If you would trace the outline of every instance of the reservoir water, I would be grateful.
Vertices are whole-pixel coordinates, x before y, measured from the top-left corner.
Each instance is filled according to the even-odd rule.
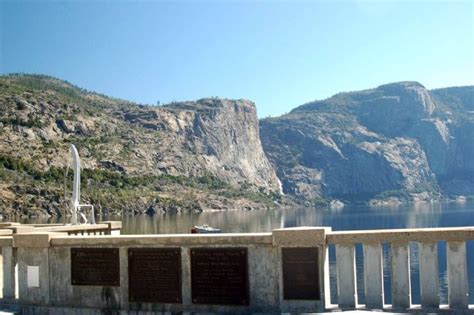
[[[182,233],[188,233],[194,225],[207,224],[221,229],[225,232],[233,233],[242,232],[268,232],[276,228],[303,226],[330,226],[334,231],[347,230],[408,228],[437,227],[474,226],[474,202],[468,202],[463,204],[451,203],[423,203],[389,208],[385,207],[377,208],[357,206],[347,206],[339,210],[325,210],[310,208],[258,211],[247,211],[159,214],[152,216],[145,215],[103,216],[97,219],[104,220],[121,220],[123,224],[122,234]],[[419,304],[420,298],[418,264],[418,249],[416,243],[411,243],[410,252],[412,292],[412,302]],[[440,289],[440,296],[442,304],[447,302],[446,242],[438,242],[438,249]],[[467,241],[469,286],[470,290],[470,303],[474,305],[474,241]],[[389,245],[384,243],[384,275],[385,297],[386,303],[391,303],[390,286],[390,262]],[[356,245],[356,266],[358,275],[362,275],[363,271],[362,245]],[[330,264],[331,282],[335,284],[335,255],[334,248],[330,246]],[[363,276],[358,276],[358,293],[359,303],[364,303]],[[24,223],[55,223],[57,219],[38,219],[20,220]],[[334,286],[332,292],[333,301],[336,300]]]

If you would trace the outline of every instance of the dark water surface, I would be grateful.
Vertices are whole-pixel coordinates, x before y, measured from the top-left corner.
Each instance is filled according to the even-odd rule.
[[[243,232],[268,232],[276,228],[302,226],[330,226],[334,231],[345,230],[438,227],[474,226],[474,201],[462,204],[452,203],[424,203],[407,206],[376,208],[347,206],[339,210],[291,209],[281,210],[217,212],[172,214],[158,214],[154,216],[141,215],[135,216],[102,216],[100,220],[121,220],[123,224],[122,234],[181,233],[188,233],[193,226],[206,223],[230,233]],[[413,303],[419,303],[420,299],[418,264],[418,248],[416,243],[412,243],[410,257],[411,269],[412,297]],[[446,242],[439,242],[438,247],[440,287],[440,295],[442,304],[447,302]],[[360,303],[364,303],[363,280],[363,268],[362,245],[356,245],[356,266],[358,278],[358,294]],[[474,304],[474,241],[467,241],[470,296],[470,303]],[[390,265],[389,244],[384,244],[384,259],[385,297],[387,303],[391,303],[390,286]],[[335,283],[335,255],[334,248],[330,246],[330,262],[331,284]],[[24,223],[37,223],[56,222],[50,219],[27,219]],[[335,302],[335,285],[331,291]]]

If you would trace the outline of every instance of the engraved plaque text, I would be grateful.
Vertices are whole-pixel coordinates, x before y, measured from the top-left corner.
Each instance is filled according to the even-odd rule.
[[[283,294],[285,300],[319,300],[320,298],[319,276],[318,253],[318,248],[282,248],[283,276]]]
[[[198,304],[244,305],[249,305],[247,258],[247,248],[195,248],[191,250],[191,272],[192,302]]]
[[[72,285],[110,286],[120,286],[120,275],[119,252],[118,248],[71,248],[71,279]]]
[[[129,276],[129,302],[147,302],[170,303],[181,303],[182,299],[181,292],[181,252],[180,248],[132,248],[128,250]]]

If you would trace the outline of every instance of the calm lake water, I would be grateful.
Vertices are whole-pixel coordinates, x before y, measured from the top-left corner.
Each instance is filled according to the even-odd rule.
[[[463,204],[449,203],[420,204],[390,208],[376,208],[348,206],[340,210],[290,209],[283,210],[219,212],[182,214],[159,214],[152,216],[143,215],[133,216],[105,216],[98,219],[105,220],[121,220],[123,224],[122,234],[181,233],[188,233],[193,226],[206,223],[230,233],[243,232],[268,232],[276,228],[302,226],[330,226],[334,231],[345,230],[438,227],[474,226],[474,201]],[[412,297],[413,303],[419,303],[420,299],[418,263],[418,250],[416,242],[409,245],[411,250],[411,269]],[[439,242],[438,247],[440,287],[440,295],[442,304],[447,302],[446,242]],[[467,241],[470,296],[470,303],[474,305],[474,241]],[[358,290],[359,302],[364,304],[362,248],[359,244],[356,248],[356,265],[358,276]],[[389,245],[384,244],[384,261],[385,295],[386,303],[391,303],[390,286],[390,264]],[[330,263],[331,283],[335,283],[335,253],[334,248],[330,246]],[[53,219],[28,219],[21,222],[28,223],[36,223],[57,222]],[[336,289],[333,285],[332,292],[334,302]]]

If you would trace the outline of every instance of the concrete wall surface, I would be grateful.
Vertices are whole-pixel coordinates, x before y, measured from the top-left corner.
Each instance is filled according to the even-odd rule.
[[[19,300],[25,314],[44,311],[53,314],[60,314],[66,309],[75,310],[81,314],[92,314],[97,311],[118,314],[123,311],[139,314],[177,312],[227,313],[238,314],[324,311],[325,307],[325,293],[327,274],[325,235],[327,228],[300,228],[296,229],[280,230],[273,233],[185,235],[117,236],[111,235],[79,236],[50,232],[40,232],[13,235],[13,244],[18,246],[17,251],[19,271]],[[245,249],[248,290],[248,302],[241,305],[226,302],[196,303],[192,301],[192,279],[191,252],[195,249],[214,249],[230,250],[235,249]],[[181,257],[181,303],[135,302],[131,301],[129,295],[129,249],[154,249],[179,248]],[[307,248],[312,246],[317,249],[319,264],[315,264],[313,273],[318,274],[320,294],[317,298],[302,300],[287,300],[283,297],[282,248],[289,247]],[[72,254],[73,249],[100,249],[113,248],[119,250],[120,285],[73,285]],[[306,279],[294,279],[301,282]]]
[[[108,229],[97,234],[97,230],[89,226],[82,230],[78,227],[25,227],[15,224],[3,228],[12,228],[13,234],[7,232],[0,236],[3,297],[0,302],[20,305],[22,314],[207,314],[211,313],[248,314],[313,313],[331,310],[351,310],[370,309],[416,313],[474,314],[474,306],[469,304],[469,278],[466,242],[474,239],[474,227],[382,230],[333,232],[328,227],[306,227],[278,229],[268,233],[146,235],[113,235],[120,230],[120,223],[105,222],[101,224]],[[418,242],[420,273],[421,305],[413,305],[410,272],[410,242]],[[439,305],[438,241],[446,241],[448,289],[448,305]],[[390,267],[392,304],[384,304],[384,270]],[[335,247],[335,277],[332,284],[329,278],[328,248],[331,244]],[[355,244],[362,244],[364,269],[363,275],[355,267]],[[357,278],[364,276],[365,305],[360,305],[357,293]],[[391,264],[385,266],[382,260],[382,243],[390,243]],[[337,284],[337,305],[330,304],[330,288]],[[173,291],[172,299],[158,302]],[[160,254],[174,252],[166,265],[167,257]],[[141,298],[140,294],[150,296],[149,300]],[[90,253],[96,253],[98,258],[91,258]],[[204,254],[199,261],[196,253]]]

